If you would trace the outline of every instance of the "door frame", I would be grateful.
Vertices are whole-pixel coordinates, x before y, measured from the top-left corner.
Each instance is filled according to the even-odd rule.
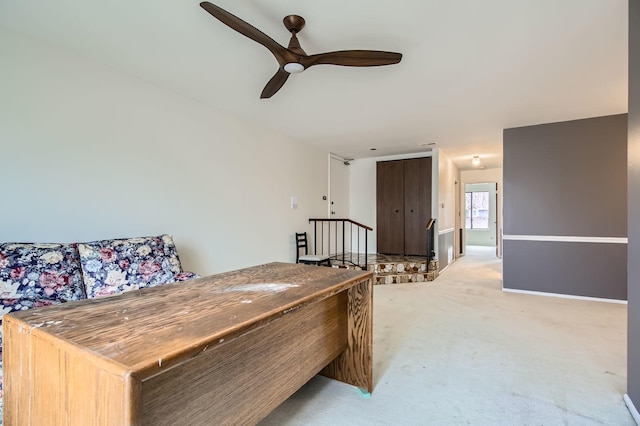
[[[462,181],[459,188],[459,198],[460,208],[459,212],[460,222],[459,229],[462,234],[460,256],[466,255],[466,248],[467,244],[466,237],[466,201],[465,197],[466,189],[466,185],[471,184],[491,184],[495,185],[495,218],[496,232],[495,236],[496,258],[502,258],[502,215],[501,182],[491,179],[485,180],[479,179],[481,180]],[[465,212],[465,219],[462,218],[462,212]]]

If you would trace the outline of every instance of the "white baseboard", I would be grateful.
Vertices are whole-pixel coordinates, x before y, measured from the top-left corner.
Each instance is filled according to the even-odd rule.
[[[611,303],[620,304],[629,304],[626,300],[611,299],[605,298],[599,298],[562,294],[533,291],[514,289],[504,288],[503,286],[502,291],[506,292],[524,294],[541,296],[563,298],[570,299],[591,301]]]
[[[640,425],[640,414],[636,409],[632,401],[628,395],[629,394],[624,394],[623,399],[626,405],[637,425]]]

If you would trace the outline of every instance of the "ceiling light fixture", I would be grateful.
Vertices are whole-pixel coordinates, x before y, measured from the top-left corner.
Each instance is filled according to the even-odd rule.
[[[289,62],[291,63],[286,63],[283,68],[287,72],[291,74],[292,73],[300,73],[305,70],[304,66],[302,64],[294,62]]]
[[[480,164],[480,160],[479,156],[473,156],[473,158],[471,162],[474,167],[478,167]]]

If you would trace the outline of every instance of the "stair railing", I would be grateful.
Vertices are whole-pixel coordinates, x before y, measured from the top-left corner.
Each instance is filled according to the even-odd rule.
[[[340,261],[345,265],[348,263],[359,267],[366,271],[368,267],[368,232],[374,229],[350,219],[335,219],[313,218],[308,221],[314,225],[314,254],[326,254],[333,260]]]
[[[426,225],[427,233],[426,245],[427,249],[426,254],[427,252],[427,268],[429,263],[435,256],[434,244],[435,242],[435,227],[434,227],[436,220],[435,218],[431,218]]]

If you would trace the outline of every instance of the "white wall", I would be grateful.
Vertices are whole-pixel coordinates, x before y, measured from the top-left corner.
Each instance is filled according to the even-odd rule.
[[[497,212],[496,216],[498,224],[498,233],[499,237],[497,243],[498,256],[502,256],[502,226],[503,221],[502,208],[502,168],[494,168],[492,169],[485,169],[465,170],[461,171],[461,183],[463,189],[467,184],[478,183],[497,183]],[[464,191],[461,191],[461,207],[464,211],[465,200],[464,202]],[[466,234],[463,238],[465,245],[468,243]],[[462,226],[464,227],[464,221]]]
[[[150,84],[11,32],[0,30],[0,177],[2,188],[0,241],[68,242],[169,233],[174,236],[184,268],[204,275],[271,261],[294,261],[294,231],[309,230],[308,217],[324,217],[327,207],[321,196],[327,195],[327,153],[301,144]],[[298,197],[298,210],[289,208],[292,194]]]
[[[358,159],[351,161],[350,170],[350,210],[351,219],[373,228],[373,231],[368,233],[368,240],[367,249],[369,253],[376,253],[376,163],[379,161],[388,161],[401,159],[416,158],[432,156],[431,152],[402,155],[377,157]],[[433,174],[432,176],[433,182],[437,182],[437,158],[434,158],[432,166]],[[437,204],[437,191],[433,191],[432,204],[435,208]],[[437,212],[436,208],[432,209]]]
[[[444,151],[439,150],[438,157],[438,171],[439,169],[437,214],[438,220],[437,224],[438,234],[437,242],[440,265],[441,271],[456,259],[459,250],[458,246],[459,236],[459,232],[456,228],[456,211],[457,185],[459,181],[459,172],[452,160],[448,157]]]
[[[456,194],[455,187],[458,177],[458,172],[457,168],[450,158],[441,150],[438,157],[439,177],[439,199],[438,210],[439,224],[438,228],[440,232],[447,231],[455,228],[455,200]]]
[[[375,159],[360,159],[351,161],[350,167],[350,178],[349,183],[350,203],[349,210],[351,219],[358,222],[373,228],[373,232],[368,232],[367,251],[370,253],[376,253],[376,164]],[[354,248],[358,245],[352,242]]]

